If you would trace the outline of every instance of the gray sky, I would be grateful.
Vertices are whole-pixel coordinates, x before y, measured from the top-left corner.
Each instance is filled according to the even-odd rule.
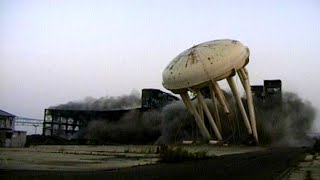
[[[45,108],[74,100],[78,100],[88,97],[117,96],[130,93],[134,89],[139,91],[143,88],[158,88],[164,90],[161,84],[162,80],[162,71],[169,62],[182,51],[196,44],[206,41],[225,38],[236,39],[249,47],[251,52],[251,60],[248,66],[252,84],[262,84],[264,79],[281,79],[283,83],[283,89],[297,93],[303,98],[311,102],[319,111],[320,103],[319,67],[320,35],[320,1],[214,1],[181,1],[154,1],[148,0],[142,1],[94,1],[68,0],[63,1],[35,0],[24,1],[6,0],[0,0],[0,108],[16,115],[35,118],[43,118],[43,112]],[[316,126],[320,129],[320,117]]]

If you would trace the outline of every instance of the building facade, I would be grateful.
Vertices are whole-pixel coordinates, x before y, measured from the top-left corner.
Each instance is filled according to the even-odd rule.
[[[26,131],[15,131],[14,129],[15,125],[15,115],[14,115],[2,110],[0,110],[0,147],[24,147],[26,143]]]

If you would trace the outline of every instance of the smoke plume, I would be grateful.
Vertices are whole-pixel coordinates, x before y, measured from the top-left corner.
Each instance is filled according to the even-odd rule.
[[[101,120],[95,120],[90,122],[87,129],[86,138],[91,139],[98,140],[99,143],[116,143],[143,144],[147,144],[153,141],[160,136],[160,128],[161,120],[163,119],[161,113],[156,110],[152,110],[145,112],[141,112],[137,109],[138,110],[133,110],[125,114],[120,120],[115,122],[106,120],[105,119]]]
[[[63,104],[56,106],[50,107],[50,109],[72,110],[95,110],[99,111],[106,110],[125,109],[129,109],[136,108],[141,106],[141,97],[139,93],[135,91],[132,91],[130,95],[126,95],[115,97],[108,97],[108,96],[97,99],[92,97],[88,97],[83,100],[79,101],[72,101],[65,104]]]
[[[181,101],[177,101],[169,104],[162,108],[145,110],[141,109],[135,109],[127,113],[117,121],[108,121],[108,119],[97,119],[89,122],[88,126],[85,133],[86,138],[97,140],[100,143],[118,143],[141,144],[150,144],[154,143],[161,144],[179,143],[183,140],[201,140],[201,136],[193,117],[187,110]],[[280,99],[268,98],[262,99],[258,98],[254,98],[255,109],[257,121],[257,125],[260,142],[263,144],[280,145],[306,145],[309,141],[307,134],[312,125],[316,115],[314,107],[307,101],[303,101],[296,93],[285,92]],[[140,106],[140,97],[136,93],[131,95],[118,97],[106,97],[98,99],[88,98],[83,101],[68,103],[53,108],[60,109],[89,110],[102,110],[131,108]],[[225,93],[230,109],[231,113],[227,115],[223,113],[222,107],[218,106],[222,129],[222,134],[224,139],[231,143],[237,143],[242,142],[248,138],[248,135],[241,116],[234,99],[230,93]],[[213,104],[210,99],[206,99],[209,108],[213,113]],[[211,127],[206,120],[206,127],[215,139],[214,134]],[[195,106],[198,101],[194,100]]]
[[[259,99],[255,99],[256,113],[258,125],[260,135],[262,141],[270,143],[274,145],[289,145],[293,146],[298,145],[307,145],[311,142],[307,134],[311,129],[314,120],[316,116],[316,111],[309,101],[304,101],[295,93],[286,92],[282,94],[282,98],[280,102],[276,100],[270,99],[265,99],[264,102]]]

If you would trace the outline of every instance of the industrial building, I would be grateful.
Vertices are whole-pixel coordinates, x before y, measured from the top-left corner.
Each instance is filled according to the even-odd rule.
[[[276,100],[281,100],[282,94],[282,84],[281,80],[277,79],[275,80],[264,80],[264,85],[255,85],[251,86],[251,90],[254,96],[258,98],[263,100],[267,99]]]
[[[17,131],[13,128],[15,128],[15,118],[16,116],[12,114],[2,110],[0,110],[0,147],[24,147],[26,143],[26,131]]]
[[[43,135],[50,136],[58,136],[67,139],[71,139],[78,136],[87,126],[90,121],[95,120],[117,121],[128,112],[134,111],[138,113],[142,113],[151,109],[160,108],[171,102],[178,100],[178,98],[170,94],[161,91],[157,89],[142,89],[141,107],[134,109],[107,110],[102,111],[88,110],[79,110],[57,109],[45,109],[44,115],[43,130]]]
[[[43,128],[43,135],[48,136],[55,136],[60,137],[66,139],[75,139],[80,137],[84,134],[82,134],[87,127],[90,121],[95,120],[117,121],[122,118],[125,114],[133,111],[139,115],[151,109],[155,109],[163,107],[171,102],[179,100],[177,97],[170,94],[157,89],[143,89],[141,99],[141,107],[133,109],[100,110],[86,110],[64,109],[55,109],[53,108],[45,109],[44,115]],[[279,100],[279,97],[281,97],[281,80],[264,80],[264,85],[256,85],[250,86],[254,97],[258,97],[259,99],[264,101],[271,99]],[[204,89],[203,92],[204,96],[208,98],[210,94],[208,89]]]

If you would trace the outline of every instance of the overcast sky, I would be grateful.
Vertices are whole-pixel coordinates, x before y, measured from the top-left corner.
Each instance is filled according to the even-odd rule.
[[[162,86],[162,72],[166,65],[177,55],[184,50],[196,44],[206,41],[225,38],[238,40],[250,48],[251,55],[250,62],[248,68],[251,78],[251,84],[262,84],[264,79],[282,79],[284,90],[298,93],[302,98],[311,102],[319,112],[320,102],[319,66],[320,38],[320,2],[316,0],[312,1],[213,1],[191,1],[183,0],[179,1],[151,0],[131,1],[59,0],[55,1],[43,0],[16,0],[0,0],[0,108],[9,112],[20,116],[43,119],[44,108],[74,100],[79,100],[89,96],[97,98],[104,96],[117,96],[130,93],[134,89],[139,91],[143,88],[157,88],[164,90]],[[316,126],[320,129],[320,115]]]

